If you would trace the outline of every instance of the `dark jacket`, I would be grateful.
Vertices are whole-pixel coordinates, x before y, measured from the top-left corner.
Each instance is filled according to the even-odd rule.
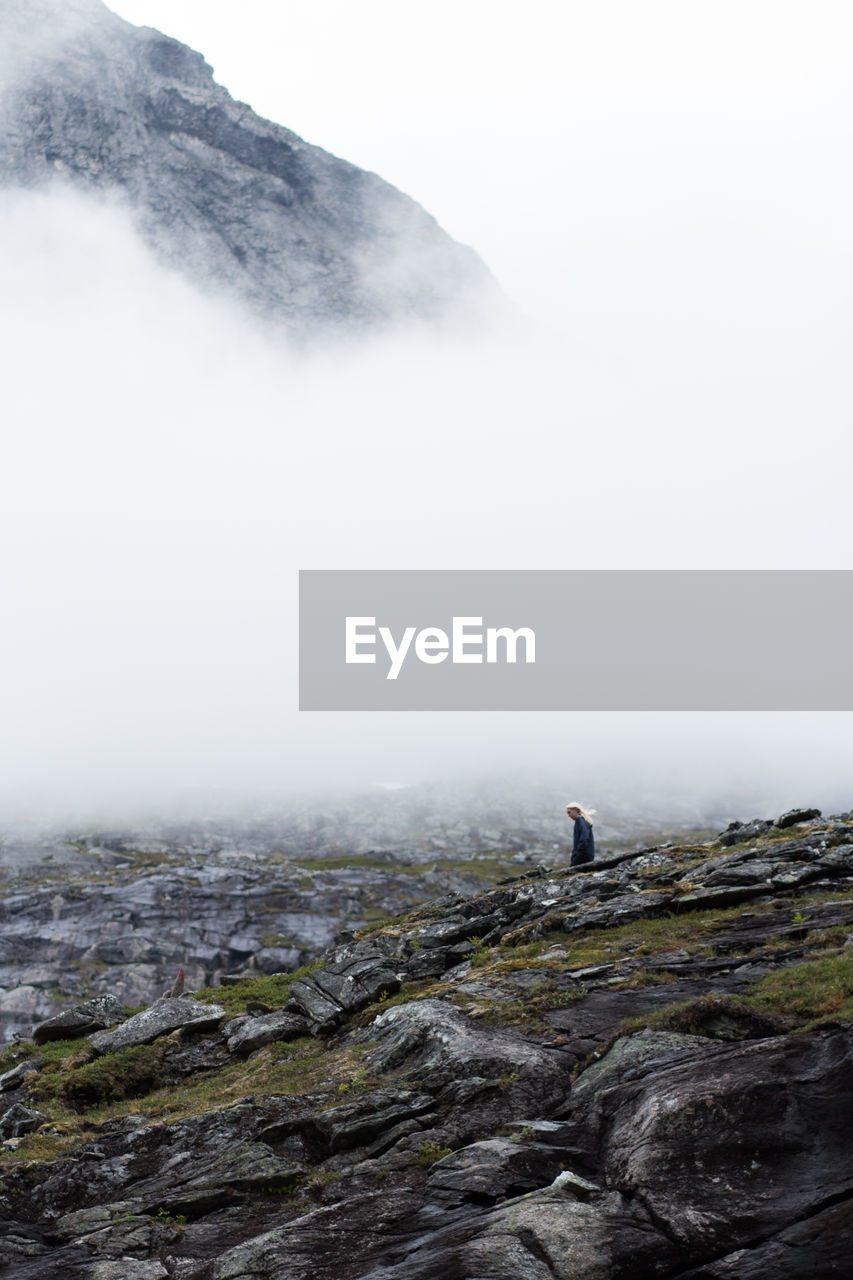
[[[591,824],[580,814],[574,821],[573,846],[571,865],[576,865],[594,861],[594,837]]]

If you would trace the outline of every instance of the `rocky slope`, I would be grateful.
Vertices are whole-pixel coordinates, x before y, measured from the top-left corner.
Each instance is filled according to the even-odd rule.
[[[38,863],[7,881],[7,892],[0,897],[0,1043],[67,1004],[69,997],[79,999],[110,993],[133,1005],[158,997],[181,964],[192,987],[240,976],[293,970],[323,953],[341,926],[359,927],[452,889],[472,892],[487,885],[483,873],[510,875],[512,859],[437,862],[414,854],[337,857],[288,856],[276,850],[212,850],[155,842],[102,835],[108,843],[76,844],[67,863]]]
[[[590,1280],[622,1276],[695,1280],[843,1276],[853,1243],[853,1165],[847,1140],[853,1115],[853,816],[801,812],[727,831],[712,842],[617,852],[586,868],[541,868],[472,896],[449,893],[409,914],[344,937],[312,967],[167,997],[133,1014],[107,996],[65,1012],[7,1051],[0,1067],[5,1158],[0,1197],[2,1276],[16,1279],[353,1280]]]
[[[472,894],[545,858],[555,862],[566,859],[568,827],[560,788],[503,785],[458,788],[419,786],[392,792],[369,792],[332,803],[313,800],[255,819],[149,823],[146,827],[101,829],[28,838],[0,833],[0,1044],[76,999],[111,993],[131,1005],[158,998],[181,964],[192,987],[214,984],[239,973],[289,971],[320,956],[341,927],[356,929],[450,891]],[[628,820],[612,802],[598,836],[616,847],[637,847],[637,835],[654,825],[632,809]]]
[[[0,9],[0,185],[30,187],[58,179],[92,193],[118,195],[131,209],[141,231],[165,261],[203,285],[227,288],[263,316],[285,322],[296,335],[415,318],[433,321],[457,310],[499,307],[499,291],[476,254],[451,240],[422,208],[378,177],[310,145],[290,131],[258,117],[213,80],[212,70],[200,54],[156,31],[127,24],[97,0],[5,0]]]

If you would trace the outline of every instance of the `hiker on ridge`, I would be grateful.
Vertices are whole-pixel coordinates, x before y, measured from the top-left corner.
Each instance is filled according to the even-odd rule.
[[[592,810],[586,811],[577,802],[572,802],[567,807],[567,814],[574,824],[573,839],[573,848],[570,865],[574,866],[594,861],[594,838],[592,826],[592,818],[596,811]]]

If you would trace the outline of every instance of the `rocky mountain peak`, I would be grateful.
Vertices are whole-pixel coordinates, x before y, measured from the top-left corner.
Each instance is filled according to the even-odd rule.
[[[0,186],[30,188],[60,182],[91,193],[116,197],[131,211],[138,229],[163,260],[205,287],[225,289],[260,314],[301,333],[375,325],[402,319],[438,320],[470,304],[474,310],[499,300],[495,284],[474,252],[455,243],[420,206],[378,177],[307,143],[287,129],[259,117],[220,86],[202,55],[160,32],[127,24],[97,0],[10,0],[0,12]]]

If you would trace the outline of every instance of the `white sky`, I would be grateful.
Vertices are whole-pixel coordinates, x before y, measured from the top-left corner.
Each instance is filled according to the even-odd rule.
[[[678,274],[717,303],[732,289],[797,287],[849,264],[853,11],[843,0],[691,0],[527,0],[434,0],[428,5],[388,0],[245,0],[238,6],[206,0],[122,0],[111,7],[130,21],[157,27],[203,51],[220,82],[258,111],[336,153],[374,170],[425,204],[456,238],[474,244],[512,292],[540,302],[555,277],[570,292],[649,286]]]
[[[850,568],[851,336],[853,10],[845,3],[643,1],[401,4],[398,0],[242,0],[121,0],[115,12],[193,44],[233,94],[315,143],[377,172],[422,202],[454,236],[475,246],[531,319],[530,335],[517,343],[383,343],[349,361],[321,357],[296,370],[221,309],[159,270],[117,213],[90,210],[78,199],[4,201],[0,211],[0,341],[8,361],[0,567],[2,704],[0,791],[40,804],[156,799],[186,787],[248,789],[416,776],[439,769],[557,768],[595,793],[597,779],[646,775],[652,787],[720,794],[730,786],[801,803],[844,792],[853,774],[850,717],[296,716],[293,595],[297,568],[581,567]],[[832,618],[832,601],[791,601],[821,618]]]

